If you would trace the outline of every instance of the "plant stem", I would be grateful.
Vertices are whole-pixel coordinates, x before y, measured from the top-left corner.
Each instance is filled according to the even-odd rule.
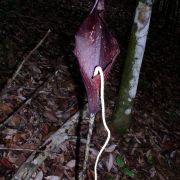
[[[94,123],[95,118],[95,114],[90,114],[89,123],[89,129],[87,139],[85,153],[85,159],[84,161],[82,174],[80,178],[82,180],[86,179],[85,178],[85,176],[88,164],[89,152],[90,147],[90,143],[92,135]]]
[[[130,122],[131,113],[133,104],[133,101],[136,95],[139,78],[140,71],[143,58],[145,49],[147,36],[148,34],[153,2],[152,0],[139,0],[138,7],[137,5],[134,21],[132,28],[127,55],[125,62],[125,66],[123,70],[122,78],[119,93],[118,103],[117,104],[113,119],[113,129],[117,131],[118,133],[122,133],[126,132]]]

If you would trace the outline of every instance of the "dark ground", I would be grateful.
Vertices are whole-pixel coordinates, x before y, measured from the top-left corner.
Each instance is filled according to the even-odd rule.
[[[80,24],[92,7],[92,2],[86,0],[82,1],[73,0],[49,1],[38,0],[33,2],[29,0],[25,1],[2,0],[0,3],[0,89],[3,90],[0,97],[0,123],[3,123],[9,116],[13,114],[12,118],[5,128],[1,128],[0,137],[0,147],[37,149],[46,139],[62,125],[65,120],[77,111],[79,107],[83,104],[85,95],[77,63],[72,52],[74,45],[74,35]],[[178,93],[180,89],[178,84],[179,78],[178,53],[179,48],[178,43],[179,31],[177,27],[173,28],[165,25],[165,18],[153,9],[153,13],[147,45],[141,72],[137,95],[133,112],[132,124],[127,134],[119,137],[115,136],[111,139],[109,151],[103,154],[99,173],[103,179],[131,179],[122,172],[115,161],[117,155],[123,156],[126,166],[135,173],[134,179],[168,179],[173,180],[180,179],[180,127],[179,118],[180,114]],[[134,11],[136,6],[134,0],[126,1],[110,0],[107,6],[107,23],[110,29],[119,42],[121,49],[121,54],[118,58],[108,82],[106,84],[106,94],[107,116],[110,123],[115,104],[122,70],[123,60],[126,55],[128,40],[133,20]],[[46,160],[37,171],[43,173],[43,177],[56,176],[72,179],[75,175],[74,159],[77,159],[76,154],[76,143],[70,142],[66,142],[63,146],[58,154],[54,154]],[[0,180],[9,179],[30,154],[26,152],[21,152],[6,150],[0,150]],[[91,180],[94,161],[101,144],[103,144],[106,134],[101,124],[100,114],[97,115],[97,124],[93,135],[88,176]],[[15,80],[10,84],[6,86],[6,83],[25,56],[29,53],[45,34],[50,27],[52,31],[40,48],[35,52],[24,66]],[[87,124],[81,126],[81,135],[86,138],[87,128]],[[83,154],[84,150],[81,148],[79,154],[81,158],[79,170],[82,169]],[[24,106],[24,102],[33,95],[31,102]],[[57,74],[54,74],[57,69],[59,70]],[[108,173],[107,167],[111,168]]]

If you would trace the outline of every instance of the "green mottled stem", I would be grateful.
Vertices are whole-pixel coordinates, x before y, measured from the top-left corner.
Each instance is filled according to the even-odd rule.
[[[138,7],[137,5],[134,21],[132,28],[127,55],[125,62],[125,68],[124,66],[122,77],[121,84],[119,92],[119,96],[117,105],[114,113],[113,122],[113,127],[117,132],[121,133],[125,133],[129,125],[130,121],[131,112],[134,98],[135,98],[137,89],[140,71],[144,53],[149,27],[151,15],[152,8],[152,4],[153,4],[152,0],[139,0]]]

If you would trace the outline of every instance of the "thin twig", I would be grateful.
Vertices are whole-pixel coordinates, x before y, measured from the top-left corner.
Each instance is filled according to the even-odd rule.
[[[40,47],[47,37],[51,31],[50,28],[45,35],[33,49],[34,50],[31,50],[29,54],[25,57],[18,67],[17,70],[13,73],[12,78],[9,79],[5,86],[0,93],[0,97],[2,95],[8,86],[8,85],[12,83],[12,82],[17,76],[22,67],[26,61],[30,58],[32,54],[34,54],[35,51]]]
[[[45,86],[43,85],[49,81],[49,78],[51,78],[50,74],[44,82],[43,80],[43,84],[42,82],[30,95],[29,98],[28,98],[21,103],[21,104],[17,109],[17,110],[10,114],[3,122],[3,123],[0,124],[0,130],[2,130],[5,126],[6,128],[6,126],[11,120],[13,116],[15,116],[19,111],[20,113],[20,110],[24,108],[27,104],[29,104],[34,97],[36,97],[36,96],[40,90]]]
[[[95,118],[95,114],[90,114],[89,125],[89,129],[87,139],[85,153],[85,157],[83,167],[82,175],[80,175],[80,180],[84,180],[85,178],[85,176],[88,164],[89,153],[90,147],[90,143],[92,135],[94,123]]]
[[[21,151],[34,152],[38,152],[42,153],[46,152],[56,154],[58,155],[59,153],[52,151],[42,150],[36,149],[22,148],[18,148],[4,147],[0,147],[0,150],[7,151]],[[73,141],[73,142],[77,140],[78,139],[80,139],[81,143],[87,144],[85,143],[87,142],[86,139],[81,138],[76,136],[68,136],[67,142],[68,141]]]
[[[35,152],[45,152],[37,149],[33,149],[21,148],[10,148],[4,147],[0,147],[0,150],[4,150],[13,151],[22,151]],[[53,153],[55,152],[50,152]]]
[[[12,82],[16,77],[24,64],[31,56],[33,53],[34,55],[34,53],[42,44],[47,37],[51,31],[50,28],[45,35],[34,48],[34,49],[30,51],[30,52],[23,60],[16,71],[14,73],[10,81],[9,83],[8,81],[8,84]]]

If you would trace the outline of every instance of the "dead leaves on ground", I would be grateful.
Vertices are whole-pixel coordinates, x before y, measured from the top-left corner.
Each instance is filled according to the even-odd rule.
[[[99,165],[99,175],[104,178],[105,174],[112,179],[118,180],[121,178],[127,179],[118,168],[115,159],[118,154],[122,155],[126,165],[138,175],[138,179],[156,179],[165,180],[168,178],[175,179],[174,175],[179,175],[180,154],[179,147],[180,138],[179,128],[179,111],[174,107],[177,102],[177,73],[173,71],[174,63],[171,58],[177,48],[174,45],[173,39],[164,38],[163,31],[157,38],[157,31],[152,31],[150,35],[140,79],[137,97],[135,103],[133,118],[133,125],[127,134],[122,137],[113,137],[109,146],[104,152]],[[78,109],[76,95],[82,96],[83,92],[76,87],[74,80],[80,81],[77,77],[77,71],[70,72],[73,68],[74,58],[68,55],[65,63],[61,63],[57,57],[62,53],[63,45],[61,35],[54,33],[43,46],[41,50],[37,51],[25,65],[15,81],[6,89],[0,98],[0,124],[12,113],[35,91],[38,86],[46,80],[48,74],[54,70],[54,65],[61,64],[59,70],[52,80],[47,81],[32,100],[16,114],[12,118],[5,129],[0,132],[0,147],[35,149],[52,133],[56,131],[59,126]],[[74,175],[75,150],[76,144],[72,142],[62,145],[58,154],[48,158],[33,176],[35,180],[44,179],[51,179],[56,180],[60,179],[64,176],[69,179],[73,179]],[[0,150],[0,176],[3,175],[0,179],[5,180],[4,175],[11,174],[26,160],[30,153],[27,151],[18,151]],[[117,94],[117,88],[119,85],[119,74],[120,64],[118,63],[114,67],[110,78],[106,85],[106,100],[107,104],[106,111],[107,119],[111,122],[111,116]],[[40,14],[31,17],[32,9],[27,6],[24,7],[30,15],[22,18],[18,17],[18,23],[21,23],[31,30],[29,33],[39,37],[39,34],[44,34],[44,30],[55,22],[41,22],[42,18]],[[90,152],[90,166],[87,173],[89,179],[93,179],[93,168],[95,159],[106,136],[104,129],[101,125],[101,116],[97,117],[97,126],[95,130]],[[33,39],[26,30],[14,24],[10,32],[16,32],[10,36],[21,45],[18,51],[19,56],[15,59],[22,59],[24,53],[21,48],[27,52],[27,49],[37,42],[37,38]],[[121,22],[130,22],[131,17],[130,12],[122,9],[124,3],[114,1],[114,5],[109,7],[113,19],[121,18]],[[77,21],[72,22],[69,19],[65,25],[62,23],[64,18],[60,13],[58,22],[61,26],[55,24],[54,28],[59,32],[59,28],[71,36],[78,23]],[[67,1],[61,1],[59,8],[70,8],[67,12],[68,18],[72,9],[79,15],[90,7],[90,3],[82,5],[81,1],[72,1],[77,5],[72,7],[66,7]],[[109,21],[111,26],[116,29],[121,38],[126,37],[125,34],[128,24],[124,23],[120,26],[113,21]],[[85,138],[88,126],[86,123],[81,126],[81,135]],[[79,152],[83,162],[84,154],[84,144]],[[46,12],[47,19],[54,20],[50,11]],[[168,47],[173,47],[167,50],[164,49],[164,45],[165,41],[169,43]],[[73,28],[67,32],[68,23],[73,23]],[[15,17],[8,17],[8,24],[12,24],[11,19],[14,22]],[[42,6],[48,9],[49,5],[45,4]],[[154,32],[156,38],[151,38]],[[33,41],[28,43],[28,37]],[[69,163],[70,167],[65,167]],[[117,12],[121,12],[119,16]]]

